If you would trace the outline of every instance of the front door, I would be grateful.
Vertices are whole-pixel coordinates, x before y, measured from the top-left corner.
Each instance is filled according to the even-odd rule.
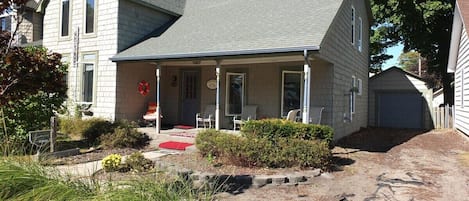
[[[181,116],[180,124],[195,126],[195,119],[196,113],[201,112],[199,111],[200,103],[200,71],[183,71],[182,74],[181,97],[182,97],[181,110],[180,118]]]

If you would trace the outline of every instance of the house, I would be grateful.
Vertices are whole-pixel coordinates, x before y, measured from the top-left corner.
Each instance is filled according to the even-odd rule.
[[[285,116],[290,109],[301,109],[301,118],[304,123],[309,123],[311,107],[324,107],[322,123],[332,126],[335,131],[335,140],[367,126],[368,116],[368,78],[369,56],[369,30],[371,15],[369,2],[364,0],[293,0],[288,2],[280,0],[231,0],[221,1],[199,0],[186,0],[184,7],[184,11],[173,23],[149,38],[127,48],[114,48],[119,54],[99,54],[100,60],[111,56],[112,62],[101,61],[114,68],[103,67],[110,70],[97,77],[110,86],[98,86],[96,111],[101,114],[107,113],[117,119],[140,119],[145,110],[148,102],[157,101],[163,117],[161,121],[168,124],[195,125],[195,113],[205,110],[206,105],[216,105],[216,128],[231,128],[233,116],[241,114],[244,105],[257,105],[257,118],[277,118]],[[138,92],[139,83],[149,83],[149,95],[143,96]],[[107,43],[124,39],[114,37],[100,42]],[[106,26],[113,26],[109,21]]]
[[[44,23],[43,43],[49,50],[61,53],[63,61],[69,64],[68,80],[68,94],[70,106],[81,105],[91,105],[91,109],[94,115],[112,120],[116,120],[116,108],[119,104],[117,98],[118,73],[117,64],[109,59],[118,53],[143,39],[161,27],[177,19],[183,12],[184,0],[82,0],[78,1],[66,0],[50,0],[45,10]]]
[[[448,65],[448,73],[454,73],[454,105],[455,109],[454,120],[454,127],[466,134],[469,135],[469,67],[467,63],[469,59],[469,45],[468,30],[467,28],[469,24],[469,2],[460,0],[456,0],[456,7],[454,13],[453,24]]]
[[[43,0],[29,0],[23,8],[12,9],[7,12],[0,14],[0,29],[3,31],[8,31],[13,34],[16,29],[15,41],[17,45],[33,44],[37,45],[41,44],[43,30],[42,27],[43,22],[44,8],[47,2]],[[18,20],[20,21],[20,26],[16,27]]]
[[[377,127],[400,128],[425,129],[429,129],[433,128],[433,122],[431,113],[433,93],[433,89],[429,88],[421,77],[397,67],[392,67],[370,78],[369,83],[369,106],[368,125]]]

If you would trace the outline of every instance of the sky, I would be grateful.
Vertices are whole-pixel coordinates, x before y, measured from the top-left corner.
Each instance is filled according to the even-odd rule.
[[[403,50],[403,46],[402,44],[398,44],[398,45],[391,47],[386,50],[386,53],[394,56],[393,58],[386,61],[383,65],[382,70],[386,70],[386,69],[391,67],[394,66],[398,66],[398,59]]]

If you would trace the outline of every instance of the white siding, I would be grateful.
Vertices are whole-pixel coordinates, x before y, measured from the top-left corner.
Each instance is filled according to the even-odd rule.
[[[455,106],[455,127],[460,130],[469,135],[469,40],[466,28],[463,28],[459,45],[458,57],[457,62],[455,74],[455,100],[454,98]]]

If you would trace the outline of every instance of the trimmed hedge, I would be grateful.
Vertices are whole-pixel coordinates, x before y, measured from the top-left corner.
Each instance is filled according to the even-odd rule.
[[[307,140],[318,140],[325,141],[328,145],[332,143],[333,139],[333,130],[330,126],[311,124],[303,124],[298,122],[294,122],[280,119],[265,119],[261,120],[256,120],[248,121],[242,126],[241,130],[244,136],[249,137],[257,137],[267,138],[271,140],[275,140],[279,138],[289,138]]]
[[[304,167],[324,168],[328,166],[332,155],[327,142],[316,140],[309,140],[289,138],[277,138],[273,140],[266,138],[261,138],[242,136],[238,136],[218,131],[210,130],[203,130],[197,136],[196,141],[196,145],[203,157],[204,156],[212,155],[226,163],[242,166],[253,167],[263,167],[278,168],[299,166]]]

